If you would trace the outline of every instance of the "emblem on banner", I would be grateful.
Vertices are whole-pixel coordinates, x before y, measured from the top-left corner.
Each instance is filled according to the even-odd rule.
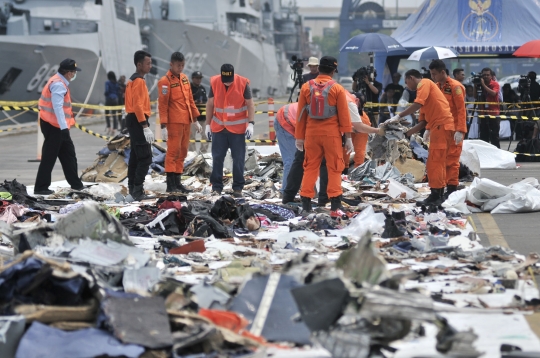
[[[492,4],[492,0],[469,0],[468,4],[469,8],[469,12],[463,19],[461,25],[461,35],[467,40],[475,42],[485,42],[493,40],[498,35],[500,35],[500,30],[499,21],[490,10]]]

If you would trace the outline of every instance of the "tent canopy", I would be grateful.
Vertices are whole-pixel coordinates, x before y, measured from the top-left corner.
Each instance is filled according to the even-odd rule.
[[[463,55],[494,54],[506,55],[512,53],[526,42],[540,38],[540,1],[534,0],[426,0],[420,7],[417,12],[412,15],[391,35],[409,51],[432,46],[436,46],[453,48]]]

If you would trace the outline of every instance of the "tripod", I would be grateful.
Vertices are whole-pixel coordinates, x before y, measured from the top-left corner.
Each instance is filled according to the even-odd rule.
[[[298,88],[298,92],[296,101],[298,101],[298,99],[302,85],[304,84],[302,72],[302,68],[299,68],[297,65],[294,69],[293,67],[294,72],[294,76],[293,81],[294,79],[294,84],[291,90],[291,92],[288,101],[290,103],[292,103],[292,99],[295,89]]]
[[[480,114],[478,110],[478,108],[479,104],[477,102],[483,102],[484,100],[483,92],[480,86],[475,86],[476,90],[476,102],[474,105],[471,114],[471,119],[467,126],[467,133],[466,138],[467,140],[470,132],[470,128],[474,119],[475,114],[478,115]],[[478,123],[479,137],[480,135],[480,127],[481,123],[480,122],[481,118],[478,118],[479,122]]]
[[[530,117],[536,117],[537,115],[536,110],[531,102],[530,92],[530,88],[527,86],[522,89],[523,90],[522,101],[527,103],[523,105],[523,109],[528,108],[530,110],[522,112],[527,114]],[[538,122],[534,124],[534,128],[533,133],[529,146],[528,151],[532,154],[536,154],[536,147],[534,143],[538,136],[539,128],[540,128]],[[516,123],[514,131],[512,134],[507,150],[509,151],[513,141],[514,133],[517,132],[518,126],[521,125],[521,129],[523,134],[524,124],[523,119],[519,118]],[[526,139],[525,138],[524,134],[522,139]]]

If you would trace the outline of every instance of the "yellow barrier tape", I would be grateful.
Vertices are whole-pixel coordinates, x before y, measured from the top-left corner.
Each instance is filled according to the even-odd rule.
[[[9,132],[22,129],[28,127],[12,127],[7,129],[1,130],[0,129],[0,133],[7,132]]]
[[[39,103],[38,102],[37,100],[33,101],[0,101],[0,106],[29,106],[27,107],[35,106]]]
[[[513,152],[513,154],[527,156],[531,157],[535,157],[540,156],[540,154],[536,154],[526,153]]]
[[[480,118],[499,119],[505,119],[520,120],[518,119],[525,120],[531,120],[536,121],[540,120],[540,117],[517,116],[513,116],[499,115],[497,116],[493,115],[479,115],[476,117]],[[470,118],[472,118],[472,116],[467,116]]]

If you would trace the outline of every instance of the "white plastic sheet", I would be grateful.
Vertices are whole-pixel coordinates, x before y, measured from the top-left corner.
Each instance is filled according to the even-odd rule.
[[[476,152],[479,159],[481,169],[516,169],[515,154],[498,148],[488,143],[481,140],[465,140],[463,145],[462,156],[460,159],[465,165],[466,163],[461,160],[468,156],[473,156],[472,151]],[[474,172],[475,170],[468,165]],[[463,152],[466,153],[464,157]]]
[[[517,183],[506,186],[488,179],[483,179],[475,178],[472,184],[466,189],[455,192],[451,194],[447,201],[443,203],[443,207],[454,209],[466,214],[472,211],[478,211],[473,207],[467,206],[466,200],[479,207],[481,211],[490,212],[493,214],[502,214],[524,212],[533,212],[540,211],[540,193],[538,180],[533,178],[528,178]]]

